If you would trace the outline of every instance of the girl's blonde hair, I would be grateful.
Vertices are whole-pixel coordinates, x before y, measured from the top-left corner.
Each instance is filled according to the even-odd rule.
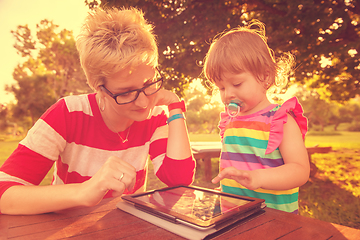
[[[272,85],[281,86],[286,85],[288,76],[292,69],[294,62],[293,56],[289,53],[284,53],[283,56],[276,61],[274,53],[267,45],[267,39],[265,35],[265,28],[264,24],[254,19],[247,27],[238,27],[220,34],[215,37],[205,58],[203,73],[208,80],[213,83],[220,81],[224,72],[228,72],[237,74],[246,71],[252,73],[259,81],[264,83],[264,85],[268,90]],[[265,76],[269,75],[268,81],[265,80]],[[256,25],[257,29],[252,28]]]
[[[153,33],[153,26],[144,19],[143,14],[140,10],[134,8],[118,10],[114,8],[106,11],[99,9],[89,13],[78,37],[76,43],[77,48],[79,52],[81,64],[85,72],[89,86],[95,90],[106,81],[106,77],[119,71],[127,67],[135,67],[141,64],[146,64],[157,68],[158,60],[158,50],[155,37]]]

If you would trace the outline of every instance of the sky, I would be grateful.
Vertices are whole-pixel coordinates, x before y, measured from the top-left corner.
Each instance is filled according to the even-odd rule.
[[[75,37],[76,37],[87,14],[88,9],[83,0],[0,0],[0,83],[0,104],[6,104],[11,102],[15,102],[15,97],[11,94],[5,91],[5,85],[9,85],[17,83],[12,76],[13,71],[16,66],[26,60],[16,53],[16,50],[13,46],[15,42],[15,39],[11,33],[11,30],[16,30],[18,25],[27,25],[31,30],[34,37],[36,33],[36,24],[40,23],[41,20],[45,19],[52,20],[54,24],[59,25],[58,30],[66,29],[73,31]],[[200,81],[194,81],[197,86],[201,86]]]
[[[15,42],[15,39],[11,33],[11,30],[16,30],[18,25],[27,25],[31,30],[34,37],[36,33],[36,26],[42,19],[52,20],[54,24],[59,25],[58,29],[59,31],[63,29],[72,30],[75,38],[76,37],[85,18],[89,10],[84,0],[0,0],[0,104],[15,102],[14,96],[5,91],[5,85],[9,85],[17,83],[12,76],[13,70],[18,64],[23,62],[26,59],[19,56],[13,46]],[[216,101],[220,101],[219,96],[215,96]],[[200,83],[194,83],[198,86]]]
[[[35,38],[36,30],[36,24],[40,23],[41,20],[45,19],[52,20],[54,24],[59,25],[58,30],[66,29],[73,31],[75,37],[76,37],[85,18],[89,9],[85,4],[85,0],[0,0],[0,104],[5,104],[15,100],[14,96],[7,93],[4,89],[6,84],[8,85],[16,83],[12,76],[12,73],[17,64],[23,62],[25,58],[20,57],[13,46],[15,42],[15,39],[11,33],[11,30],[16,30],[18,25],[27,25],[32,30],[32,34]]]

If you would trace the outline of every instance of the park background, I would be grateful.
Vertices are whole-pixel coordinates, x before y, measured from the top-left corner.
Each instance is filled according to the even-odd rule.
[[[297,96],[300,101],[309,120],[309,131],[305,140],[306,146],[332,147],[332,152],[312,154],[312,161],[318,170],[299,191],[300,215],[311,217],[360,229],[360,100],[359,96],[360,50],[360,5],[358,1],[346,0],[297,0],[293,1],[277,0],[236,0],[232,1],[178,0],[135,0],[123,1],[109,0],[105,1],[75,0],[62,3],[68,6],[68,18],[79,15],[84,16],[84,12],[97,7],[124,7],[134,6],[143,10],[147,19],[155,25],[154,30],[158,37],[160,69],[166,80],[165,88],[172,90],[185,99],[187,106],[186,118],[191,141],[219,141],[217,124],[219,120],[219,114],[223,109],[217,92],[202,78],[201,71],[204,57],[214,36],[227,29],[248,24],[253,19],[257,19],[265,23],[268,44],[274,51],[276,58],[284,52],[291,52],[296,58],[295,72],[290,76],[288,86],[282,90],[273,89],[268,93],[274,102],[279,103],[293,96]],[[14,37],[10,48],[22,59],[12,69],[11,81],[1,90],[13,96],[13,100],[0,103],[0,165],[4,162],[34,123],[48,107],[64,96],[90,92],[77,55],[74,32],[57,23],[49,15],[32,25],[25,19],[5,33]],[[203,180],[203,169],[199,161],[194,185],[212,188],[217,187]],[[152,165],[149,163],[148,189],[165,186],[152,175]],[[19,1],[1,0],[0,10],[11,2],[19,11],[25,8]],[[32,2],[34,8],[56,8],[56,5],[45,6],[45,1],[36,5],[37,0]],[[218,170],[218,159],[212,159],[214,177]],[[74,2],[82,4],[83,10],[76,15]],[[50,172],[41,184],[49,184],[51,180]],[[6,54],[1,57],[1,62],[7,62]]]

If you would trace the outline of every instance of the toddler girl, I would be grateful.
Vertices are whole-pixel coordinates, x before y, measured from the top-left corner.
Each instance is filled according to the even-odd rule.
[[[304,144],[304,138],[307,131],[307,120],[303,115],[303,110],[295,96],[281,105],[271,103],[267,96],[267,91],[272,85],[279,86],[285,83],[287,79],[287,74],[291,69],[293,62],[292,54],[286,54],[276,62],[273,51],[267,45],[264,25],[258,21],[254,21],[249,26],[236,28],[218,36],[212,43],[205,59],[204,68],[204,74],[206,78],[216,85],[220,92],[222,101],[225,105],[225,112],[221,113],[221,117],[219,125],[222,144],[222,149],[220,159],[220,173],[211,182],[216,183],[220,181],[222,191],[229,193],[264,199],[268,207],[294,213],[298,213],[298,187],[307,182],[309,175],[309,161],[306,148]],[[252,28],[254,25],[257,29]]]

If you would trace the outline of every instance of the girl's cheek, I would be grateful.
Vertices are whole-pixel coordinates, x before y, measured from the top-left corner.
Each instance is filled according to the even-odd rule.
[[[226,92],[222,91],[220,93],[221,100],[223,103],[224,105],[226,101],[225,98],[225,93]]]

